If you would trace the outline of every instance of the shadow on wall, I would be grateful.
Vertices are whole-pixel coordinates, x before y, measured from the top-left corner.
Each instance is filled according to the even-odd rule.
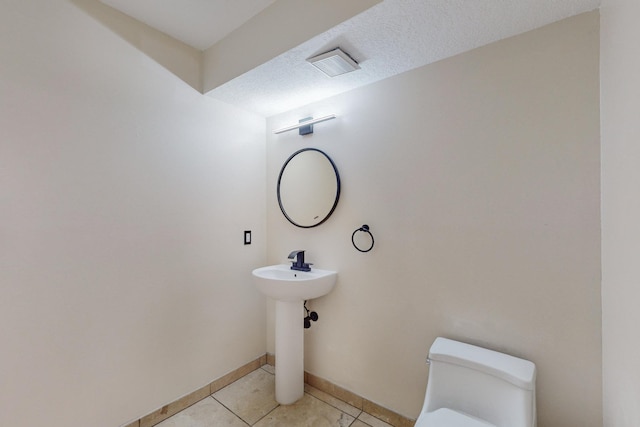
[[[195,49],[165,34],[102,3],[98,0],[69,0],[73,4],[116,34],[182,80],[198,92],[202,93],[202,52]]]

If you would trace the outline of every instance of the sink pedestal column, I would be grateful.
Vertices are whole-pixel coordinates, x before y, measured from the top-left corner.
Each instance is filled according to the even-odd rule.
[[[275,388],[277,402],[284,405],[292,404],[304,396],[304,334],[302,301],[289,302],[277,300],[275,308],[275,341],[276,363]]]

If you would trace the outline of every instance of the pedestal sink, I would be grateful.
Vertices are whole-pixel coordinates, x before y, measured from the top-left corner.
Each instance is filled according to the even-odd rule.
[[[256,285],[259,291],[276,301],[275,324],[276,364],[276,399],[278,403],[286,405],[294,403],[304,395],[304,350],[303,301],[315,298],[328,294],[334,287],[338,272],[313,268],[310,272],[292,270],[289,265],[282,264],[264,267],[253,270],[252,274]]]

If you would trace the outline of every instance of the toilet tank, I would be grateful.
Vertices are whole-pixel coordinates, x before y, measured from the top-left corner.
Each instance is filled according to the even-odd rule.
[[[429,352],[430,366],[428,382],[423,412],[431,412],[441,408],[447,408],[474,416],[487,421],[498,427],[536,427],[535,387],[536,369],[532,362],[501,353],[464,343],[439,337],[434,342]]]

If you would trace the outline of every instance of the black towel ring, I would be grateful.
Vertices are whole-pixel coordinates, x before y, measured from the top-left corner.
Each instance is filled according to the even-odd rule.
[[[358,251],[363,252],[369,252],[374,246],[374,238],[369,229],[369,226],[365,224],[361,227],[355,230],[352,235],[352,243],[353,245]],[[359,232],[363,232],[368,233],[371,239],[371,244],[369,248],[365,249],[360,249],[355,242],[355,235]]]

